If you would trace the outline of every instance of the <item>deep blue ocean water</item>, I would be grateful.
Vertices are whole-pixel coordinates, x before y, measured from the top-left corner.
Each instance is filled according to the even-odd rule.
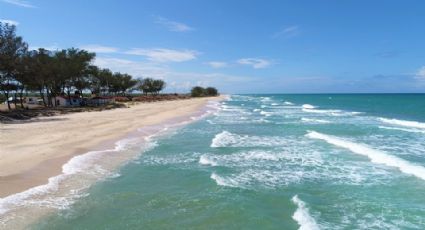
[[[88,195],[79,199],[71,208],[59,211],[43,219],[32,227],[36,229],[288,229],[425,229],[425,94],[376,94],[354,95],[322,94],[318,95],[233,95],[228,99],[216,105],[218,110],[213,114],[155,139],[155,146],[118,170],[120,176],[97,183],[88,190]]]

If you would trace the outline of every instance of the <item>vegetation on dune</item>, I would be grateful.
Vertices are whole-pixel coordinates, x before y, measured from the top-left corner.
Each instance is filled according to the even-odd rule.
[[[191,89],[191,96],[194,97],[199,97],[212,96],[216,96],[218,95],[218,91],[217,89],[213,87],[209,87],[205,88],[198,86],[196,86]]]

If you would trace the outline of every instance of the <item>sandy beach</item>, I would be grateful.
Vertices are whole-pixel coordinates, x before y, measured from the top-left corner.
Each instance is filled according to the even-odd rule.
[[[116,140],[139,128],[146,126],[159,124],[172,119],[193,114],[200,110],[209,100],[218,100],[219,98],[199,98],[195,99],[137,104],[127,108],[96,112],[88,112],[68,114],[59,116],[41,118],[34,122],[25,122],[17,124],[0,124],[0,197],[4,197],[47,182],[48,178],[60,174],[62,165],[74,156],[98,148],[100,144],[109,141]]]

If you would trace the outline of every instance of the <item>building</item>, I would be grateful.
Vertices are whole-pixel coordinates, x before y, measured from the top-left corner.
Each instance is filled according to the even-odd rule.
[[[42,99],[39,97],[33,96],[29,96],[24,98],[24,102],[28,104],[34,104],[34,105],[38,104],[42,104]]]
[[[53,106],[68,107],[81,106],[82,102],[82,98],[74,96],[69,97],[67,96],[57,96],[51,98],[51,103]],[[48,101],[48,99],[45,100]]]

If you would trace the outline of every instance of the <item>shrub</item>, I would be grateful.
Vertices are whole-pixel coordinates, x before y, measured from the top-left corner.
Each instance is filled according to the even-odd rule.
[[[197,87],[193,87],[191,91],[191,96],[194,97],[200,97],[205,96],[205,89],[199,86],[195,86]]]
[[[218,94],[218,90],[216,88],[212,87],[208,87],[204,90],[206,91],[206,95],[209,96],[217,96]]]
[[[205,88],[198,86],[196,86],[191,89],[191,96],[194,97],[214,96],[216,96],[218,95],[218,91],[217,89],[213,87],[209,87]]]

